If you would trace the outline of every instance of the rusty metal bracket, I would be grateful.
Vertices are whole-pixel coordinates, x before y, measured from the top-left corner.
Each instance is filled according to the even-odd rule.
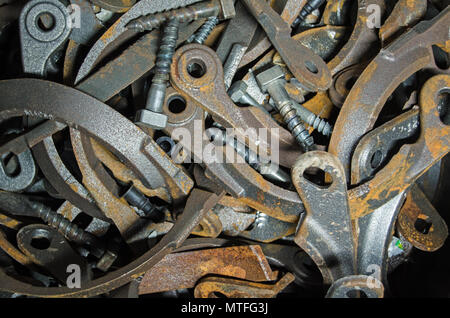
[[[351,90],[341,110],[335,125],[329,148],[329,152],[338,156],[342,163],[346,172],[347,180],[350,180],[350,173],[351,157],[358,142],[363,135],[372,129],[386,101],[399,84],[421,69],[426,68],[438,69],[435,64],[431,46],[448,40],[448,21],[450,17],[450,6],[430,21],[422,21],[386,48],[381,50],[377,57],[368,65]]]
[[[402,146],[396,155],[394,155],[387,165],[376,174],[373,179],[355,188],[349,190],[349,199],[350,209],[352,220],[371,213],[379,207],[402,192],[408,189],[416,180],[450,151],[450,126],[441,120],[439,110],[440,94],[450,89],[450,75],[435,75],[423,85],[420,95],[420,135],[417,141],[413,144],[407,144]]]
[[[200,1],[202,0],[179,0],[175,1],[159,0],[143,0],[138,2],[129,10],[118,19],[95,43],[90,50],[79,69],[74,83],[77,84],[86,78],[86,77],[102,59],[123,43],[132,38],[137,33],[129,30],[125,27],[130,21],[135,19],[142,15],[145,15],[172,9],[176,7],[189,5]]]
[[[406,198],[406,202],[400,211],[397,222],[397,228],[404,238],[414,246],[419,249],[424,251],[431,252],[435,251],[442,247],[448,236],[448,226],[424,194],[417,185],[413,185],[410,190]]]
[[[170,253],[181,245],[193,229],[208,211],[214,207],[225,193],[220,194],[219,196],[196,189],[194,189],[187,201],[184,212],[171,229],[153,248],[132,262],[115,271],[104,276],[88,282],[80,289],[76,289],[64,287],[38,287],[27,284],[17,280],[7,275],[3,269],[0,270],[0,290],[14,292],[21,294],[42,297],[88,297],[98,295],[110,291],[126,284],[135,278],[140,276],[161,260],[164,256]]]
[[[300,44],[291,38],[291,28],[270,6],[267,2],[255,0],[243,0],[246,6],[265,31],[268,37],[283,59],[289,69],[300,83],[309,91],[319,91],[326,90],[331,84],[331,74],[325,63],[320,57],[304,46]]]
[[[351,165],[351,177],[352,184],[359,184],[366,181],[387,161],[391,150],[396,143],[413,136],[419,130],[419,109],[416,107],[398,116],[392,120],[373,130],[364,136],[358,144],[353,155]]]
[[[1,119],[27,114],[59,121],[93,136],[113,150],[116,156],[127,161],[133,170],[141,179],[146,186],[153,188],[168,186],[172,193],[173,198],[185,197],[193,186],[193,182],[181,167],[175,166],[170,159],[156,144],[152,139],[124,117],[104,104],[74,89],[50,82],[33,79],[22,79],[16,80],[0,81],[0,90],[3,97],[0,114]],[[20,89],[24,85],[34,88],[24,92]],[[164,174],[168,176],[171,182],[166,184],[168,178],[164,178]],[[103,118],[100,122],[92,119]],[[121,134],[117,135],[117,129],[121,130]],[[45,97],[40,93],[46,91]],[[17,95],[23,98],[16,99]]]
[[[207,47],[196,44],[190,44],[182,47],[175,53],[171,67],[171,81],[175,88],[192,98],[195,102],[209,113],[218,123],[227,128],[236,128],[236,134],[242,140],[246,140],[252,150],[260,149],[260,154],[266,153],[270,154],[272,137],[279,139],[280,149],[280,163],[285,166],[289,166],[293,162],[292,157],[298,155],[299,151],[291,134],[286,130],[277,125],[267,113],[256,107],[239,107],[235,105],[227,94],[224,83],[222,65],[215,52]],[[192,65],[199,65],[203,71],[201,75],[198,79],[192,75],[188,71]],[[256,134],[259,128],[263,128],[268,129],[267,140],[261,140]]]
[[[394,38],[400,34],[406,29],[413,26],[420,20],[425,16],[427,9],[427,0],[401,0],[396,3],[394,8],[389,16],[381,27],[379,32],[381,40],[384,46],[391,42]]]
[[[354,29],[348,41],[339,52],[328,64],[328,66],[333,76],[343,69],[355,64],[368,60],[372,54],[373,48],[379,46],[379,41],[378,36],[374,27],[370,28],[367,23],[371,11],[367,10],[368,5],[376,5],[380,10],[380,15],[383,15],[385,8],[385,2],[382,0],[358,0],[358,5],[357,20],[355,24]]]
[[[312,258],[319,268],[323,276],[324,284],[328,285],[341,278],[356,273],[356,252],[349,212],[345,177],[342,166],[336,157],[321,151],[312,151],[300,156],[292,170],[292,176],[293,182],[304,204],[306,212],[300,221],[294,241]],[[306,179],[304,175],[307,168],[320,168],[330,175],[332,180],[331,185],[325,186],[318,185]]]
[[[250,43],[250,45],[239,66],[240,68],[245,66],[250,63],[256,60],[273,45],[267,37],[263,29],[259,25]],[[281,1],[274,1],[271,3],[272,7],[288,25],[291,25],[297,17],[307,1],[305,0],[283,0]],[[254,22],[258,25],[256,21]]]
[[[298,221],[299,215],[304,212],[303,205],[297,193],[293,191],[286,190],[266,180],[255,170],[245,163],[219,163],[209,153],[202,157],[203,153],[198,153],[199,149],[203,149],[207,146],[209,141],[204,140],[203,147],[193,147],[194,143],[194,127],[197,129],[197,133],[204,132],[204,112],[200,107],[196,107],[196,102],[191,98],[185,94],[181,93],[186,102],[186,108],[183,112],[176,114],[168,113],[168,123],[165,132],[173,137],[183,147],[183,151],[191,153],[194,158],[203,158],[206,166],[205,173],[206,177],[211,179],[212,183],[219,185],[219,189],[223,189],[233,196],[256,210],[267,214],[276,219],[287,222],[294,223]],[[189,136],[178,136],[174,133],[176,128],[185,128],[190,132]],[[222,149],[215,150],[214,153],[225,155],[226,148],[222,147]],[[181,95],[168,90],[169,94],[168,98]],[[201,123],[200,127],[195,127],[193,122],[197,120]]]
[[[245,281],[236,279],[217,277],[208,277],[201,280],[196,286],[194,290],[194,296],[197,298],[215,298],[219,295],[229,298],[272,298],[276,297],[278,293],[287,287],[294,279],[294,275],[290,273],[286,273],[279,281],[272,285]]]
[[[244,246],[228,247],[209,249],[176,253],[168,255],[157,264],[149,271],[144,276],[139,287],[139,294],[146,294],[186,288],[193,288],[198,280],[207,275],[218,275],[260,282],[276,280],[277,272],[272,271],[261,249],[258,245]]]

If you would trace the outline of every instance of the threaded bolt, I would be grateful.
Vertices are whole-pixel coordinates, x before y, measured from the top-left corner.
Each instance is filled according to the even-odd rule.
[[[186,41],[189,43],[194,43],[203,44],[216,26],[219,22],[219,18],[216,16],[215,17],[211,17],[200,27],[201,28]]]
[[[165,96],[165,92],[168,80],[169,80],[170,68],[178,39],[179,23],[178,19],[171,19],[168,23],[164,30],[156,60],[155,73],[152,82],[152,86],[149,91],[146,108],[156,112],[161,113]],[[161,97],[156,91],[161,91]]]
[[[295,28],[298,25],[310,14],[315,10],[319,8],[325,1],[326,0],[309,0],[304,6],[301,11],[299,15],[293,23],[291,28]]]
[[[306,129],[304,125],[303,125],[291,100],[288,100],[278,105],[278,109],[283,118],[284,122],[286,123],[288,128],[296,140],[307,149],[309,149],[315,143],[313,138]]]
[[[297,112],[301,119],[303,121],[316,130],[320,133],[326,136],[330,136],[332,132],[332,126],[324,119],[307,109],[302,105],[292,101],[295,108],[296,108]]]
[[[221,9],[220,3],[217,1],[213,1],[206,4],[203,2],[184,7],[164,12],[143,16],[131,21],[126,26],[127,28],[133,30],[140,32],[147,31],[157,28],[165,22],[175,18],[181,23],[188,23],[200,19],[207,18],[218,15]]]
[[[128,203],[135,207],[140,211],[142,211],[143,214],[138,213],[139,215],[144,217],[148,217],[154,221],[160,221],[164,218],[164,214],[162,212],[158,207],[151,203],[149,199],[141,192],[135,187],[131,184],[122,196]]]
[[[52,210],[44,204],[38,202],[34,202],[30,202],[30,207],[37,213],[40,218],[50,226],[54,228],[60,232],[68,239],[78,244],[86,244],[90,246],[94,247],[92,251],[96,257],[101,257],[105,251],[101,248],[101,244],[97,238],[93,235],[85,231],[81,228],[76,225],[62,215]]]
[[[284,183],[289,183],[291,179],[289,175],[282,170],[278,166],[271,163],[262,163],[260,157],[248,147],[244,144],[240,143],[237,139],[229,136],[227,136],[226,132],[221,130],[217,128],[211,128],[206,130],[207,136],[214,141],[221,143],[221,145],[227,144],[235,150],[237,154],[241,156],[249,165],[251,167],[268,178],[273,181]]]
[[[136,113],[135,124],[145,126],[155,129],[162,129],[166,127],[167,123],[167,116],[163,113],[163,109],[166,92],[167,83],[169,79],[170,69],[178,38],[179,27],[180,23],[178,19],[171,18],[164,29],[159,50],[157,56],[155,66],[155,73],[153,77],[151,86],[148,93],[145,109],[140,110]]]
[[[275,102],[276,106],[288,128],[298,143],[308,151],[314,144],[314,140],[302,123],[293,102],[287,92],[284,86],[286,82],[284,73],[279,65],[275,65],[270,68],[260,73],[255,77],[260,87],[263,92],[268,92]]]

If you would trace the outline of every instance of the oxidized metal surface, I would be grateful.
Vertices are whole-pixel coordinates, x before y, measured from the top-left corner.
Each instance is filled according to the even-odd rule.
[[[372,176],[376,169],[382,167],[388,156],[395,144],[402,140],[412,137],[417,131],[419,127],[419,108],[413,108],[370,132],[363,137],[356,148],[352,158],[351,181],[352,184],[359,184],[365,181]]]
[[[165,184],[163,177],[155,168],[154,164],[140,165],[140,161],[151,161],[149,153],[153,156],[156,164],[164,169],[167,174],[179,177],[178,189],[174,189],[172,194],[176,197],[182,194],[186,195],[192,187],[192,182],[182,169],[173,165],[165,153],[156,146],[155,142],[120,114],[113,111],[105,105],[88,96],[67,87],[57,84],[40,80],[24,79],[20,80],[0,81],[0,89],[2,97],[3,95],[0,116],[3,119],[23,114],[27,114],[64,122],[70,126],[78,128],[89,134],[94,135],[115,151],[120,158],[127,158],[129,163],[146,185],[156,188]],[[95,117],[94,112],[100,112],[102,118],[110,120],[113,125],[108,125],[106,121],[96,122],[88,120]],[[27,92],[28,98],[23,92],[19,92],[19,88],[24,85],[30,88]],[[41,92],[46,92],[46,97],[50,99],[52,103],[41,101],[42,97]],[[22,96],[27,103],[20,102],[17,97]],[[117,126],[122,132],[119,137],[116,133]],[[67,97],[64,101],[60,98],[65,92]],[[129,138],[128,142],[122,138],[125,136]],[[77,118],[82,122],[77,124]],[[105,123],[101,127],[99,123]]]
[[[119,269],[100,278],[87,282],[82,289],[75,290],[71,288],[63,287],[50,288],[30,286],[30,285],[19,281],[9,276],[2,269],[0,272],[0,290],[11,291],[26,295],[31,295],[43,297],[86,297],[93,296],[110,291],[127,283],[133,279],[140,276],[164,257],[176,248],[180,246],[187,237],[193,228],[200,220],[206,212],[213,208],[224,194],[220,196],[202,193],[200,190],[193,190],[190,197],[187,202],[185,211],[175,225],[160,242],[147,252],[131,263]]]
[[[217,294],[222,295],[228,298],[272,298],[289,285],[294,279],[294,275],[287,273],[277,282],[273,285],[258,283],[241,281],[236,279],[217,277],[204,278],[195,286],[194,295],[197,298],[216,298]]]
[[[258,245],[251,245],[247,246],[242,246],[219,248],[187,252],[181,252],[168,255],[159,262],[149,271],[143,277],[139,287],[139,294],[145,294],[185,288],[190,288],[194,287],[199,279],[207,275],[213,275],[230,276],[236,278],[260,282],[267,281],[272,281],[276,279],[276,272],[272,272],[268,263]]]
[[[386,166],[382,169],[369,181],[353,189],[349,190],[349,201],[351,217],[354,219],[369,214],[382,205],[405,190],[432,166],[446,155],[450,150],[450,127],[442,122],[438,110],[438,99],[439,92],[448,90],[450,83],[450,79],[448,75],[436,75],[426,82],[421,91],[419,104],[421,108],[420,117],[420,135],[417,141],[413,144],[409,144],[403,145]]]
[[[349,180],[351,157],[359,139],[372,128],[387,99],[400,83],[422,68],[433,67],[434,61],[430,47],[434,44],[448,40],[448,20],[450,16],[450,8],[447,8],[431,21],[422,21],[409,31],[401,36],[396,42],[381,51],[375,59],[371,62],[358,79],[343,105],[335,125],[329,148],[330,152],[338,156],[344,166],[346,172],[347,180]]]
[[[242,108],[235,105],[227,95],[223,81],[223,70],[220,61],[212,50],[197,44],[191,44],[183,47],[175,53],[171,71],[172,77],[172,84],[178,89],[192,98],[207,111],[222,125],[227,128],[237,128],[235,133],[249,144],[253,144],[253,149],[261,149],[262,154],[267,151],[270,156],[270,142],[275,128],[279,128],[279,134],[275,136],[279,141],[282,154],[280,157],[280,164],[290,166],[288,160],[297,155],[295,141],[288,131],[279,127],[266,113],[257,108]],[[194,78],[188,72],[188,66],[192,63],[202,63],[205,68],[205,74],[200,78]],[[259,139],[256,133],[259,128],[265,128],[269,129],[266,140]]]
[[[329,298],[382,298],[384,295],[384,288],[382,284],[374,278],[368,276],[362,275],[352,275],[340,279],[333,284],[328,291],[326,297]]]
[[[336,157],[326,152],[314,151],[301,155],[292,170],[292,176],[293,182],[305,206],[306,211],[299,224],[295,237],[295,241],[314,261],[319,268],[323,276],[324,284],[329,284],[345,276],[354,274],[356,270],[356,253],[351,224],[348,203],[345,176],[341,165]],[[319,168],[329,174],[332,181],[330,185],[324,186],[315,184],[304,177],[305,170],[309,168]]]
[[[71,142],[78,165],[83,175],[83,183],[94,199],[99,207],[107,218],[113,221],[121,233],[124,239],[128,241],[135,231],[133,228],[139,220],[139,217],[123,198],[118,198],[113,193],[111,187],[101,181],[110,178],[109,183],[114,185],[114,182],[109,176],[99,163],[92,150],[83,140],[89,137],[82,137],[79,131],[75,130],[71,130]],[[100,174],[103,177],[100,179]]]
[[[175,1],[157,0],[141,0],[129,10],[109,28],[91,48],[77,74],[75,82],[77,84],[86,77],[100,60],[113,50],[113,48],[119,45],[132,37],[136,33],[129,30],[125,27],[130,21],[141,15],[154,13],[163,10],[171,9],[179,6],[183,6],[198,2],[199,0],[179,0]]]
[[[397,228],[406,240],[407,240],[417,248],[421,250],[430,252],[435,251],[442,247],[448,236],[448,228],[445,222],[421,190],[414,184],[409,192],[404,205],[400,211],[397,223]]]
[[[309,91],[319,91],[326,90],[331,84],[331,73],[322,59],[311,51],[291,38],[291,30],[288,24],[265,2],[250,0],[244,0],[246,6],[266,32],[268,37],[283,59],[289,69],[300,83]]]
[[[397,2],[392,12],[386,20],[379,32],[380,34],[380,38],[384,46],[393,40],[398,33],[407,28],[411,27],[423,18],[426,12],[427,8],[427,1],[423,0],[402,0]]]
[[[242,67],[255,60],[263,54],[266,50],[270,48],[272,44],[268,38],[261,30],[257,29],[256,33],[252,40],[251,45],[244,56],[239,66]],[[280,16],[284,21],[290,25],[296,18],[306,2],[305,0],[285,0],[281,1],[274,1],[272,4],[273,9],[277,12],[280,12]]]
[[[367,23],[368,19],[372,12],[368,8],[369,5],[374,5],[378,7],[380,11],[380,15],[382,15],[385,9],[385,3],[381,0],[358,0],[358,9],[357,20],[354,26],[353,32],[345,45],[339,52],[328,64],[328,66],[333,76],[345,68],[358,63],[363,62],[369,58],[372,52],[377,52],[373,48],[378,46],[378,38],[375,27],[369,27]]]
[[[172,297],[181,298],[288,297],[375,298],[411,295],[449,295],[445,280],[448,206],[450,142],[449,78],[450,48],[448,25],[450,7],[444,1],[318,0],[203,0],[117,0],[21,1],[0,0],[0,58],[4,61],[0,79],[0,225],[0,297]],[[144,106],[168,120],[166,126],[139,127]],[[181,311],[214,312],[215,305],[198,306],[191,300]],[[163,72],[167,86],[156,99],[152,86]],[[246,311],[247,303],[233,303],[233,308]],[[164,308],[168,314],[178,306]],[[23,78],[29,73],[40,79]],[[297,143],[309,145],[301,151]]]

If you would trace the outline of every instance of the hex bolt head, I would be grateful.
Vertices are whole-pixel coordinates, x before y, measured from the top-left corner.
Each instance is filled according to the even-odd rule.
[[[168,119],[167,115],[160,113],[154,112],[146,109],[142,109],[138,111],[137,111],[136,115],[135,124],[139,126],[143,126],[154,129],[162,129],[166,127]]]
[[[268,88],[277,81],[281,79],[285,80],[285,75],[282,69],[279,65],[275,65],[270,68],[256,75],[256,79],[261,89],[264,93],[267,92]]]
[[[236,13],[235,11],[234,0],[220,0],[221,12],[220,10],[219,18],[223,20],[226,20],[235,17]]]
[[[234,103],[240,102],[241,99],[246,93],[248,86],[244,81],[236,81],[230,88],[228,91],[228,94],[233,101]]]

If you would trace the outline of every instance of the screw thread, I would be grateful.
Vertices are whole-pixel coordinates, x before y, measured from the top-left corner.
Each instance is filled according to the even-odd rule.
[[[312,114],[308,119],[307,123],[316,130],[320,133],[326,136],[330,136],[332,131],[332,126],[324,119],[314,114]]]
[[[214,16],[216,17],[210,17],[201,27],[187,42],[189,43],[193,43],[203,44],[216,26],[219,22],[219,21],[218,17]]]
[[[79,244],[86,243],[93,243],[93,237],[68,219],[62,215],[52,210],[48,207],[40,203],[36,202],[32,202],[31,207],[36,210],[40,218],[50,226],[61,232],[65,236],[70,240]]]
[[[247,164],[258,172],[266,176],[270,179],[285,183],[289,181],[290,179],[289,175],[277,167],[273,167],[271,162],[266,163],[262,162],[261,157],[244,144],[239,142],[235,137],[227,136],[226,132],[219,129],[207,129],[206,132],[207,136],[213,141],[219,142],[223,145],[227,144],[235,150],[237,154],[243,158]]]
[[[292,134],[299,144],[303,145],[307,149],[314,144],[314,140],[305,127],[301,122],[296,110],[294,107],[292,101],[288,100],[279,107],[279,111]]]
[[[175,51],[178,38],[178,34],[180,22],[176,19],[171,19],[168,23],[164,29],[160,47],[157,56],[155,66],[156,64],[155,74],[153,78],[152,83],[163,84],[167,83],[170,71],[170,67],[172,63],[173,56]]]
[[[138,32],[149,31],[162,25],[165,21],[170,20],[175,18],[181,23],[186,23],[191,22],[195,20],[203,18],[207,18],[218,14],[220,10],[220,5],[216,2],[214,2],[208,6],[202,3],[200,3],[189,6],[149,15],[143,16],[133,20],[127,24],[127,28]]]
[[[293,28],[297,26],[299,24],[310,14],[315,10],[319,8],[325,1],[326,0],[309,0],[304,6],[299,14],[299,15],[295,20],[292,25]]]

